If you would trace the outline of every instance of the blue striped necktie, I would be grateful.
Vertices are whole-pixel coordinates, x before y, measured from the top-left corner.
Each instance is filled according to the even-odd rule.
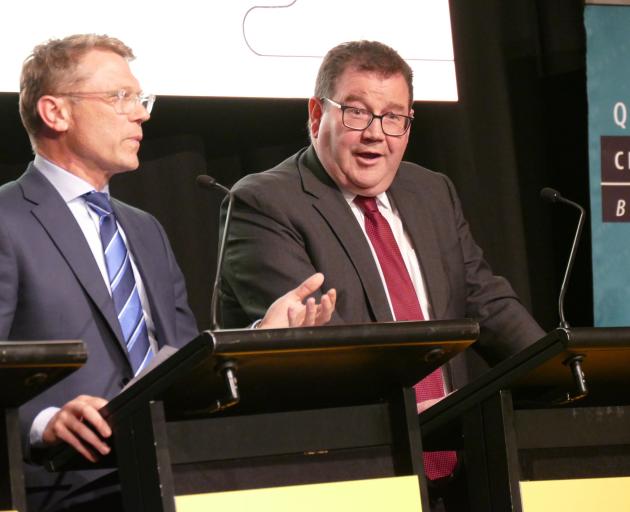
[[[146,366],[153,356],[148,337],[148,332],[140,299],[131,264],[129,252],[119,230],[113,210],[107,194],[93,191],[83,195],[89,207],[99,216],[99,229],[113,300],[126,345],[129,359],[135,376]]]

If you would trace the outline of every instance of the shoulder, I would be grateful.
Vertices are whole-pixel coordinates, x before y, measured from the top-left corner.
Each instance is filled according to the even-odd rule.
[[[19,185],[17,181],[11,181],[0,186],[0,207],[5,206],[11,203],[24,200],[23,194]]]
[[[232,191],[239,199],[246,199],[251,200],[262,199],[266,197],[279,197],[291,196],[302,191],[301,178],[298,169],[298,161],[299,153],[288,158],[271,169],[261,172],[249,174],[241,179],[233,186]]]
[[[402,161],[400,165],[396,178],[396,182],[400,185],[426,190],[429,186],[429,190],[435,192],[440,190],[450,194],[454,193],[454,186],[451,180],[445,174],[434,171],[412,162]]]
[[[24,191],[19,181],[11,181],[0,186],[0,220],[4,221],[8,224],[11,219],[16,219],[27,214],[30,215],[30,211],[36,205],[25,197]]]
[[[265,171],[250,174],[244,177],[235,184],[233,188],[234,191],[240,191],[249,189],[253,187],[266,186],[272,186],[276,184],[295,182],[299,182],[299,176],[297,162],[297,154],[292,156],[270,169]]]

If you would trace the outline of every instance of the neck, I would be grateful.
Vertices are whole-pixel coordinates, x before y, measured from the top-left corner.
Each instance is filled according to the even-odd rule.
[[[102,190],[108,184],[111,177],[111,173],[104,173],[103,171],[92,169],[85,165],[79,160],[75,158],[72,154],[62,150],[53,145],[42,144],[38,144],[37,149],[37,153],[57,166],[89,183],[98,191]]]

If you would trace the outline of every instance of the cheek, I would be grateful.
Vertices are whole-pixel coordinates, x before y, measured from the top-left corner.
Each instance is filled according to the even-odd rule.
[[[407,143],[406,139],[404,140],[394,140],[390,141],[388,145],[390,153],[394,158],[401,158],[406,148]]]

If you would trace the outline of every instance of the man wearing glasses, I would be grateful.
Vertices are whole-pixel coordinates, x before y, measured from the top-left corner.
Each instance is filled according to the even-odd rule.
[[[184,280],[161,225],[151,215],[109,197],[108,183],[114,175],[136,169],[143,125],[149,118],[156,96],[144,94],[129,67],[133,52],[119,40],[105,36],[76,35],[38,45],[23,65],[20,86],[20,113],[36,156],[20,179],[0,187],[0,340],[82,339],[88,347],[87,365],[21,408],[20,414],[27,453],[35,460],[39,449],[65,441],[91,462],[111,451],[107,441],[112,431],[98,410],[148,364],[162,346],[179,347],[199,334],[188,304]],[[28,465],[26,478],[30,510],[122,510],[116,475],[97,470],[49,474],[37,465]],[[325,324],[334,309],[334,291],[323,295],[320,304],[307,297],[318,288],[324,278],[319,273],[276,301],[258,327]]]
[[[315,94],[308,102],[310,145],[269,171],[244,177],[233,189],[236,198],[224,269],[223,319],[229,327],[258,317],[279,291],[294,285],[317,269],[325,273],[327,285],[335,288],[339,293],[333,323],[378,322],[400,320],[475,318],[481,324],[482,337],[474,347],[490,364],[513,354],[545,334],[521,304],[506,280],[493,274],[472,237],[452,182],[445,176],[402,160],[413,119],[412,70],[394,50],[378,42],[359,41],[338,45],[325,56],[316,79]],[[462,357],[415,388],[420,409],[432,404],[449,390],[464,384],[469,371]],[[429,480],[448,479],[458,463],[454,454],[446,454],[443,461],[424,460]]]

